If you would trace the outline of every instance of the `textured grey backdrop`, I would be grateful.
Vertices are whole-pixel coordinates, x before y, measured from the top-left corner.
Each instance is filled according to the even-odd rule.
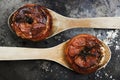
[[[34,42],[23,40],[15,36],[9,29],[7,23],[8,16],[15,10],[19,8],[22,5],[26,3],[36,3],[46,7],[53,10],[62,15],[69,17],[79,18],[94,17],[103,17],[112,16],[110,17],[120,16],[120,0],[0,0],[0,46],[7,46],[26,47],[31,47],[36,48],[34,47],[43,48],[52,47],[61,43],[69,39],[78,34],[83,33],[87,33],[92,34],[103,40],[106,44],[108,44],[110,48],[112,51],[112,57],[109,63],[106,67],[106,68],[100,70],[92,74],[88,75],[84,75],[78,74],[72,71],[67,69],[59,64],[55,63],[56,62],[42,60],[26,61],[10,61],[6,62],[2,61],[0,63],[0,80],[120,80],[120,67],[119,69],[120,63],[120,30],[116,30],[96,29],[75,29],[67,30],[59,34],[58,34],[51,38],[47,40],[45,40],[41,42]]]

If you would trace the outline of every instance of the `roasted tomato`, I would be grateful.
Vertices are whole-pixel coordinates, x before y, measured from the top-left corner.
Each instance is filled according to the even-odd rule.
[[[34,41],[39,41],[44,39],[50,35],[52,31],[52,18],[48,10],[45,8],[39,5],[35,4],[27,4],[21,7],[12,14],[9,21],[10,21],[9,23],[11,28],[17,35],[18,36],[24,39],[26,39]]]
[[[67,43],[65,47],[65,51],[66,57],[67,60],[70,65],[70,67],[74,69],[76,72],[84,74],[88,74],[93,72],[97,70],[100,67],[99,64],[102,58],[103,52],[102,54],[101,45],[102,47],[101,43],[102,44],[100,40],[99,40],[95,37],[91,35],[87,34],[81,34],[77,36],[76,36],[73,38],[68,42]]]

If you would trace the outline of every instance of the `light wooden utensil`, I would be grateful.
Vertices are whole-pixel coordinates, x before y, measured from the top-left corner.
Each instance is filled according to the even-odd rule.
[[[41,48],[29,48],[13,47],[0,47],[0,60],[4,61],[9,60],[28,60],[41,59],[54,61],[62,65],[67,68],[71,69],[72,70],[67,63],[65,57],[64,48],[67,41],[63,43],[62,43],[57,46],[50,48],[43,48],[45,49]],[[111,52],[108,46],[106,45],[102,42],[103,47],[104,45],[104,49],[103,51],[105,54],[105,56],[102,61],[103,65],[102,64],[101,68],[105,67],[105,66],[109,61],[111,57]]]
[[[52,17],[53,23],[53,34],[56,34],[63,31],[67,29],[76,28],[93,28],[108,29],[120,29],[120,17],[104,17],[90,18],[71,18],[63,16],[49,9],[48,9]]]
[[[120,17],[105,17],[91,18],[78,18],[80,19],[75,18],[71,18],[63,16],[49,9],[48,10],[50,13],[52,17],[53,22],[52,26],[53,28],[51,36],[48,37],[50,37],[54,35],[67,29],[76,28],[95,28],[110,29],[120,29]],[[8,21],[9,28],[10,28],[13,33],[15,31],[12,31],[12,30],[9,23],[10,18],[14,12],[9,16]]]

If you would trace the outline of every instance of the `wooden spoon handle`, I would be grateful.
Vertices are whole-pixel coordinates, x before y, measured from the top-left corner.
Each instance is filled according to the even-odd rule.
[[[64,49],[64,45],[66,42],[63,43],[57,46],[50,48],[43,48],[45,49],[37,48],[27,48],[13,47],[0,47],[0,60],[5,60],[3,61],[10,60],[26,60],[41,59],[54,61],[68,68],[69,68],[69,67],[65,59]]]
[[[64,46],[66,42],[63,43],[57,46],[50,48],[43,48],[45,49],[37,48],[38,49],[34,48],[27,48],[13,47],[0,47],[0,60],[5,60],[3,61],[10,60],[25,60],[40,59],[49,60],[54,61],[62,65],[67,68],[69,68],[69,67],[65,59],[64,48]]]
[[[47,49],[39,49],[25,48],[11,47],[0,47],[0,60],[20,60],[33,59],[41,59],[48,58],[47,54],[48,56],[51,52],[51,49],[53,48]]]
[[[55,47],[49,48],[43,48],[45,49],[37,48],[27,48],[13,47],[0,47],[0,60],[20,60],[35,59],[40,59],[51,60],[55,61],[61,59],[59,58],[63,58],[64,54],[63,51],[63,47],[64,43],[61,44]]]
[[[120,17],[105,17],[91,18],[79,18],[81,19],[73,18],[69,18],[61,15],[49,9],[48,9],[52,17],[53,23],[52,27],[53,25],[53,32],[56,32],[53,34],[56,34],[67,29],[74,28],[95,28],[110,29],[120,29]]]
[[[65,26],[59,26],[63,28],[61,29],[75,28],[80,28],[78,27],[83,28],[96,28],[111,29],[120,29],[120,17],[106,17],[92,18],[83,18],[79,19],[71,18],[66,18],[65,16],[64,20],[61,20],[64,22],[60,22],[62,23],[60,24]]]

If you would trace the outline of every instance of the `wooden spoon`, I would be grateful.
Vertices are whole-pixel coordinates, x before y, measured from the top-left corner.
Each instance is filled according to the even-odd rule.
[[[67,68],[71,69],[72,70],[67,62],[65,57],[64,48],[67,42],[67,41],[65,42],[60,44],[60,45],[50,48],[43,48],[45,49],[41,48],[29,48],[13,47],[0,47],[0,60],[4,61],[9,60],[26,60],[41,59],[54,61],[62,65]],[[103,47],[104,47],[103,51],[105,54],[104,58],[103,58],[101,67],[98,69],[100,69],[106,66],[106,65],[109,61],[111,57],[111,52],[108,46],[103,42],[102,43]]]
[[[50,37],[58,33],[67,29],[76,28],[96,28],[111,29],[120,29],[120,17],[105,17],[91,18],[78,18],[80,19],[74,18],[69,18],[61,15],[49,9],[47,9],[51,15],[52,16],[52,20],[53,24],[52,25],[53,29],[52,30],[52,34],[48,37]],[[12,16],[14,12],[9,16],[8,21],[9,28],[11,29],[12,33],[13,32],[10,26],[10,22],[9,24],[10,20],[9,22],[11,16]]]
[[[76,28],[94,28],[109,29],[120,29],[120,17],[104,17],[90,18],[78,18],[80,19],[75,18],[71,18],[63,16],[49,9],[48,9],[52,17],[53,21],[53,26],[54,30],[53,28],[53,34],[52,35],[56,34],[63,31],[67,29]]]

